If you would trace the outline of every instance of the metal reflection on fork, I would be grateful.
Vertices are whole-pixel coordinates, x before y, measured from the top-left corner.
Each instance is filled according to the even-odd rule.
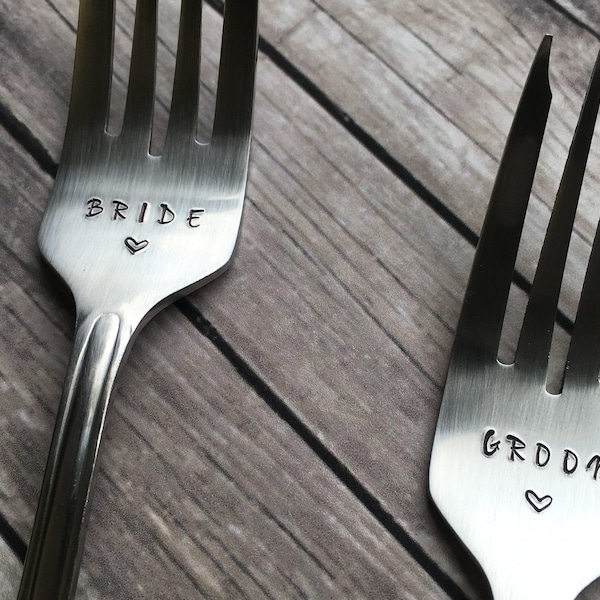
[[[40,232],[40,247],[45,257],[69,285],[76,301],[77,317],[74,346],[59,410],[18,600],[70,600],[75,593],[98,450],[108,404],[116,375],[138,331],[155,313],[176,298],[204,284],[221,273],[230,262],[238,236],[247,179],[257,46],[258,0],[225,0],[220,68],[213,131],[209,144],[199,144],[196,139],[198,111],[201,0],[182,0],[173,95],[164,151],[160,157],[149,154],[153,115],[156,59],[157,0],[137,0],[129,85],[122,130],[117,136],[107,134],[116,0],[81,0],[71,101],[61,163]]]
[[[546,36],[537,52],[511,129],[488,208],[457,329],[431,457],[430,490],[435,504],[486,574],[495,600],[570,600],[600,574],[600,558],[595,550],[600,534],[600,233],[595,236],[571,341],[561,393],[551,395],[546,389],[548,360],[566,256],[600,101],[600,57],[596,61],[562,178],[529,297],[513,365],[501,365],[496,357],[522,228],[551,101],[548,73],[551,38]]]

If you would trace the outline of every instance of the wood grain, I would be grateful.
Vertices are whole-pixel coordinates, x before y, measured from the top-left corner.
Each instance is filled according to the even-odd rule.
[[[535,48],[547,30],[555,35],[551,72],[554,101],[517,268],[530,280],[597,46],[596,9],[516,0],[457,2],[358,0],[262,1],[255,127],[247,205],[238,257],[229,273],[192,297],[187,308],[168,310],[142,334],[121,383],[111,414],[79,596],[83,597],[240,597],[383,598],[488,597],[480,578],[428,503],[427,461],[452,338],[479,230],[507,132]],[[21,218],[0,222],[0,274],[3,333],[2,374],[7,386],[2,438],[7,495],[0,497],[0,511],[25,539],[30,528],[55,404],[67,360],[72,320],[67,293],[41,268],[34,237],[59,155],[67,111],[77,6],[65,1],[14,4],[2,1],[0,37],[6,55],[0,63],[0,103],[3,123],[14,136],[0,135],[3,164],[2,193]],[[572,320],[596,219],[600,145],[595,144],[568,265],[561,309]],[[177,15],[176,2],[161,2],[156,147],[166,122]],[[205,12],[202,132],[207,133],[217,73],[219,13],[209,7]],[[123,103],[132,17],[131,2],[118,3],[113,125]],[[504,351],[511,353],[523,303],[523,292],[515,289]],[[213,325],[218,344],[206,337],[183,316],[199,319],[197,309]]]
[[[19,577],[21,570],[21,566],[19,560],[14,554],[4,540],[0,540],[0,560],[2,565],[0,581],[0,598],[7,600],[15,598],[17,594]]]
[[[525,3],[504,1],[499,3],[417,2],[393,3],[371,0],[342,3],[332,0],[318,3],[324,9],[308,13],[297,26],[273,30],[282,19],[267,19],[262,34],[278,41],[278,48],[303,71],[339,106],[461,220],[473,232],[479,231],[510,123],[537,44],[546,32],[554,33],[551,73],[553,104],[525,234],[527,241],[517,265],[530,278],[556,190],[598,45],[593,35],[541,1]],[[592,150],[572,255],[567,271],[567,289],[579,289],[586,252],[598,221],[593,190],[597,184],[600,148],[597,143]],[[569,293],[563,306],[572,316],[578,295]],[[266,1],[268,15],[283,9],[282,3]]]

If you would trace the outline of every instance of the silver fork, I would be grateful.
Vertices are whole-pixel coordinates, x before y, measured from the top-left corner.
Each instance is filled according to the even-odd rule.
[[[220,68],[213,131],[209,144],[199,144],[196,139],[198,109],[201,0],[182,0],[181,17],[172,102],[163,155],[149,155],[155,88],[157,0],[138,0],[127,100],[121,134],[114,136],[106,133],[109,105],[114,27],[115,0],[81,0],[71,101],[62,159],[39,236],[42,253],[72,289],[77,309],[75,338],[18,599],[59,600],[72,598],[75,593],[98,450],[110,396],[118,370],[140,328],[166,304],[217,277],[229,265],[238,235],[247,178],[257,45],[258,0],[226,0],[225,7]]]
[[[497,353],[519,241],[551,101],[548,72],[551,38],[545,37],[536,55],[507,141],[480,238],[456,334],[431,457],[430,490],[435,504],[486,574],[495,600],[571,599],[600,574],[600,557],[595,553],[600,535],[600,381],[600,234],[594,242],[571,340],[561,394],[549,394],[546,388],[548,359],[566,256],[600,99],[600,57],[596,62],[562,178],[530,294],[513,365],[499,364]]]

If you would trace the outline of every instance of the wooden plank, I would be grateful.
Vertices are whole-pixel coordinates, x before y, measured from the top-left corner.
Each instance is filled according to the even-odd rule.
[[[0,598],[4,600],[9,600],[16,598],[18,587],[18,582],[21,569],[20,561],[14,554],[4,540],[0,537],[0,564],[2,565],[0,571],[1,575],[0,580]]]
[[[528,242],[522,250],[518,263],[520,270],[530,279],[541,241],[598,45],[593,35],[541,1],[524,3],[514,2],[419,2],[390,3],[378,0],[354,0],[350,3],[326,0],[294,22],[277,15],[286,10],[281,3],[265,0],[263,7],[269,18],[264,21],[263,34],[344,111],[473,231],[479,231],[510,123],[537,44],[548,31],[555,35],[551,72],[554,100],[536,182],[531,210],[525,230]],[[574,313],[589,244],[598,221],[594,191],[599,182],[600,144],[594,145],[566,277],[566,293],[561,305],[571,317]]]
[[[598,33],[600,30],[600,12],[595,4],[589,3],[578,3],[571,0],[558,0],[557,4],[568,14],[571,19],[580,25],[589,29],[594,33],[596,37],[600,37]]]
[[[458,310],[461,278],[467,274],[473,248],[442,223],[381,165],[369,159],[360,145],[347,139],[342,128],[336,128],[313,103],[300,103],[299,91],[280,82],[276,86],[277,70],[265,63],[260,70],[266,90],[273,90],[262,99],[265,122],[272,121],[272,98],[283,98],[281,105],[293,107],[294,118],[278,116],[278,128],[263,141],[259,133],[253,149],[253,167],[240,250],[229,275],[191,297],[221,332],[308,425],[315,436],[344,461],[403,528],[447,570],[456,575],[456,563],[429,506],[426,480],[429,451],[451,338],[447,309]],[[442,265],[442,255],[450,258],[444,265],[447,277],[441,282],[432,267]],[[361,191],[351,173],[364,175]],[[344,157],[343,167],[335,161],[341,151]],[[460,576],[461,586],[476,585]],[[257,112],[257,132],[264,132]],[[300,146],[303,150],[301,158],[294,154]],[[327,129],[326,144],[320,130]],[[336,181],[334,192],[327,186]],[[464,263],[463,274],[456,268]]]
[[[470,247],[344,131],[269,62],[262,59],[250,196],[240,253],[231,274],[193,298],[227,338],[332,451],[336,453],[417,541],[465,586],[470,586],[457,560],[427,507],[426,472],[429,445],[452,333],[472,255]],[[515,33],[528,19],[510,25],[508,3],[496,9],[482,2],[470,16],[487,36],[460,52],[469,29],[451,29],[467,19],[446,17],[437,12],[450,6],[459,17],[462,12],[449,2],[426,8],[438,18],[424,19],[422,10],[411,24],[445,23],[445,30],[421,33],[421,49],[434,48],[432,34],[454,33],[440,49],[455,52],[444,75],[426,77],[408,61],[423,55],[410,50],[382,58],[338,15],[334,18],[308,3],[269,5],[263,4],[263,32],[371,135],[402,162],[474,230],[478,229],[505,134],[531,57],[532,46]],[[556,159],[546,158],[543,189],[553,188],[581,97],[569,102],[570,85],[585,79],[580,65],[562,90],[565,105],[550,140]],[[2,98],[17,115],[25,115],[45,149],[57,157],[59,127],[36,114],[36,105],[54,101],[25,97],[4,88]],[[392,30],[380,24],[371,35],[396,32],[420,6],[406,3]],[[514,33],[501,43],[482,27],[488,21]],[[538,203],[531,227],[537,243],[545,216],[543,202]],[[47,82],[65,105],[68,63],[57,83]],[[272,24],[287,23],[291,30],[268,33]],[[490,76],[486,58],[492,53],[497,65]],[[575,59],[567,53],[562,69],[565,74]],[[436,88],[439,96],[433,107],[427,96]],[[511,87],[499,93],[490,81]],[[265,315],[274,315],[271,327],[265,327]],[[354,19],[354,3],[343,4]],[[396,74],[407,60],[407,73]],[[466,95],[459,103],[456,98],[464,88]],[[59,19],[46,27],[62,27]],[[459,76],[472,68],[476,75]],[[533,245],[523,264],[535,253]],[[567,282],[574,299],[576,287]],[[575,260],[580,273],[583,261]]]

